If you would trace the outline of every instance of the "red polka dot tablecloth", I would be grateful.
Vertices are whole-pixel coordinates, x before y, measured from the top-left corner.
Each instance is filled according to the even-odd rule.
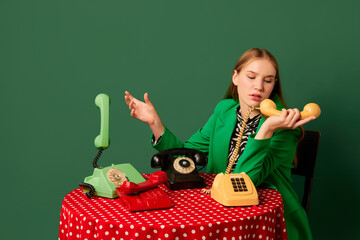
[[[287,235],[283,209],[283,203],[280,193],[273,189],[257,189],[260,202],[259,206],[243,207],[225,207],[215,201],[208,195],[204,195],[200,189],[193,189],[172,191],[160,184],[161,189],[168,194],[174,206],[168,209],[129,213],[122,205],[119,199],[111,199],[96,197],[89,199],[82,193],[82,189],[78,188],[67,194],[63,201],[60,215],[59,232],[59,240],[90,240],[94,239],[103,240],[142,239],[197,239],[201,240],[212,239],[232,240],[255,239],[287,239]],[[209,189],[216,174],[201,173]],[[142,175],[147,179],[149,174]]]

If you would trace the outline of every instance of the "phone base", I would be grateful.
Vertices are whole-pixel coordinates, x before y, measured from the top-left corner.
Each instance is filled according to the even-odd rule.
[[[257,192],[255,187],[249,176],[243,172],[236,174],[225,174],[221,173],[217,174],[213,182],[211,192],[211,196],[214,200],[223,205],[228,207],[237,206],[250,206],[259,204],[259,200]]]
[[[121,185],[123,181],[128,180],[137,183],[145,182],[145,180],[139,172],[129,163],[124,163],[122,164],[113,164],[110,166],[102,168],[94,168],[93,175],[85,178],[84,183],[91,185],[95,188],[94,195],[96,196],[108,198],[118,198],[115,192],[115,188]],[[85,187],[82,192],[86,193],[90,191],[90,189]]]

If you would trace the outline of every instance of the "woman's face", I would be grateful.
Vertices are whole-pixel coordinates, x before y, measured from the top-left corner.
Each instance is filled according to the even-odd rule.
[[[240,106],[242,114],[246,113],[247,109],[252,106],[259,106],[261,101],[268,98],[272,92],[274,87],[275,83],[276,70],[271,62],[267,59],[261,58],[252,61],[243,67],[239,73],[235,70],[233,74],[233,83],[237,88],[239,99]]]

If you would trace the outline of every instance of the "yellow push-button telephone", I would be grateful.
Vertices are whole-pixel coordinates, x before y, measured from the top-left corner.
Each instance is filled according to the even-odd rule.
[[[212,198],[224,206],[246,206],[257,205],[259,204],[258,195],[255,187],[248,175],[243,172],[241,173],[230,174],[230,172],[234,163],[240,147],[240,143],[250,114],[254,109],[259,109],[261,113],[267,116],[281,115],[281,111],[277,111],[275,103],[271,99],[266,99],[260,103],[260,108],[251,107],[244,118],[236,144],[234,152],[225,173],[226,174],[220,173],[215,177],[211,190],[203,190],[207,193],[211,193]],[[312,116],[318,117],[321,112],[320,107],[314,103],[310,103],[305,106],[303,111],[300,114],[302,119]]]
[[[233,174],[227,174],[219,173],[215,178],[212,186],[211,195],[212,198],[223,205],[228,206],[240,206],[257,205],[259,204],[258,195],[255,187],[250,178],[245,173]]]

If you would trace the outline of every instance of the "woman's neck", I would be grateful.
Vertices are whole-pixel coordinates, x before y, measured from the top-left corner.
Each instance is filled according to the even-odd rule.
[[[251,107],[252,106],[245,105],[247,104],[241,104],[240,102],[240,113],[243,118],[245,117]],[[251,118],[260,114],[260,111],[256,109],[252,110],[249,116],[249,118]]]

